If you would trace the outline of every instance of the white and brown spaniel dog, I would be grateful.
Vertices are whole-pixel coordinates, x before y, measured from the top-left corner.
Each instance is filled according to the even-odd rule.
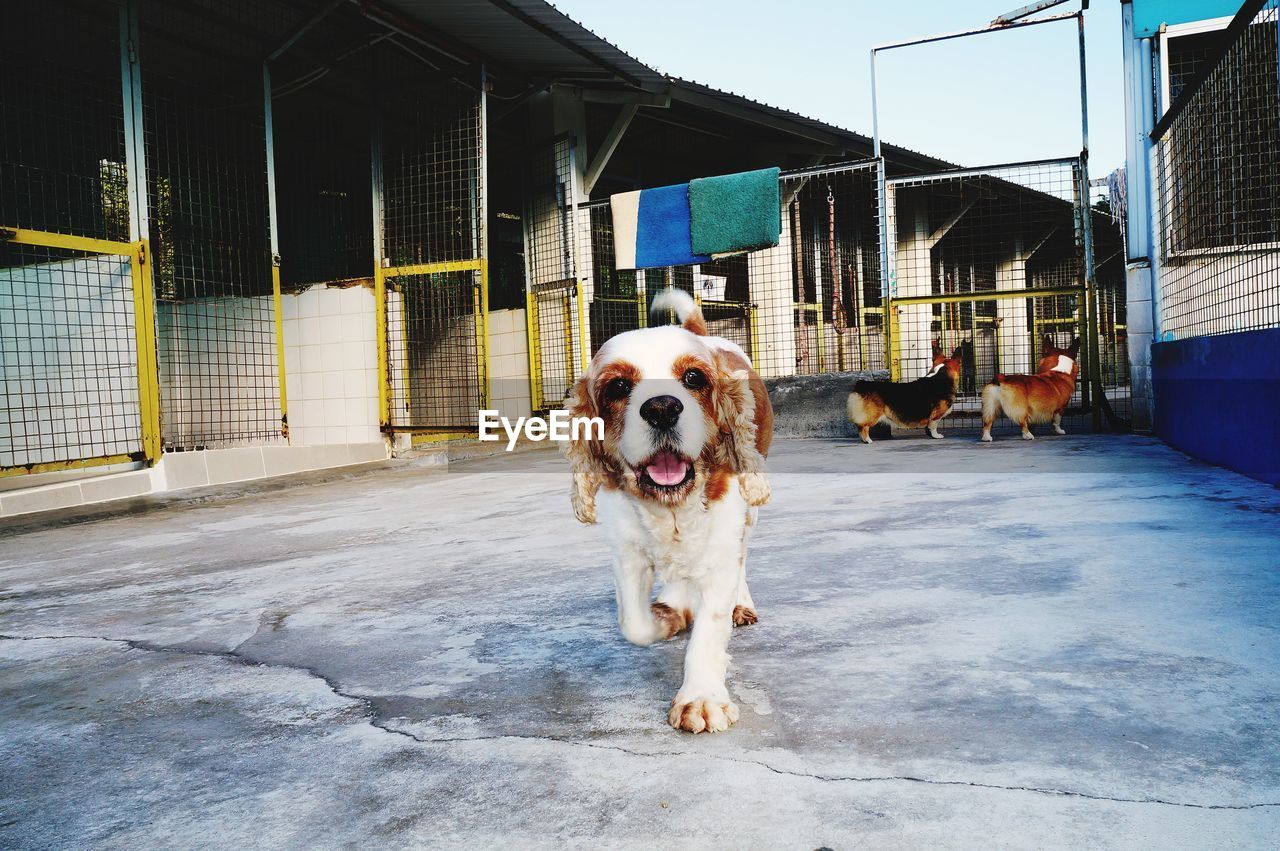
[[[652,310],[656,318],[673,311],[681,323],[625,332],[606,341],[574,388],[571,409],[573,417],[601,417],[605,426],[603,440],[580,439],[566,444],[573,471],[572,504],[580,522],[604,524],[612,549],[619,626],[626,639],[641,646],[668,639],[691,625],[683,681],[667,718],[673,727],[691,732],[724,731],[740,716],[725,686],[731,627],[754,623],[757,616],[744,573],[749,530],[770,493],[763,465],[772,438],[772,411],[766,389],[741,348],[728,340],[708,336],[701,310],[687,293],[669,288],[655,299]],[[663,583],[656,602],[650,602],[655,577]]]

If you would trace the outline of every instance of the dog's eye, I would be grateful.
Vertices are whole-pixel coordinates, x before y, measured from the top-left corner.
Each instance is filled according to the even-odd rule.
[[[604,393],[605,397],[609,401],[617,401],[628,397],[632,389],[632,382],[625,378],[615,378],[606,385]]]
[[[682,382],[687,389],[694,390],[698,390],[707,386],[708,381],[706,376],[700,369],[692,368],[685,371],[682,377]]]

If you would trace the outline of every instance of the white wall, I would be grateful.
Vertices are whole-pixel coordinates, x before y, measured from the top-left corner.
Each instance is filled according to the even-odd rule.
[[[509,418],[528,416],[531,412],[529,357],[525,309],[491,311],[489,318],[489,366],[490,406]]]
[[[84,259],[0,269],[0,393],[5,411],[0,417],[0,467],[130,453],[141,450],[139,402],[132,286],[128,259],[104,256]]]
[[[286,369],[286,380],[291,444],[298,446],[377,442],[382,440],[378,422],[377,361],[374,293],[366,286],[339,288],[317,285],[300,294],[282,296]]]

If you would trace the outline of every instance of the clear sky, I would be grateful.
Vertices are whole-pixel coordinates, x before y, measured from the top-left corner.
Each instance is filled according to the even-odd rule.
[[[551,0],[563,12],[657,70],[736,93],[870,135],[871,126],[868,51],[875,44],[981,26],[1030,0],[845,0],[787,0],[783,3],[740,0]],[[1074,20],[881,53],[878,65],[881,137],[888,141],[968,166],[1077,154],[1080,148],[1078,45]],[[1116,0],[1095,0],[1086,14],[1090,124],[1090,176],[1099,178],[1124,162],[1120,3]],[[1079,9],[1078,1],[1055,8],[1049,14]]]

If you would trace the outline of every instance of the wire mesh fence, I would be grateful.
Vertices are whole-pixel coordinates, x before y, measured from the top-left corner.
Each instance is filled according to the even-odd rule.
[[[580,221],[590,221],[578,208],[575,185],[574,138],[564,135],[532,147],[525,171],[525,253],[527,292],[527,320],[531,329],[531,387],[535,411],[560,406],[573,385],[584,346],[579,285]],[[605,330],[595,328],[593,315],[591,330],[592,340]]]
[[[63,27],[56,52],[18,42],[0,58],[0,225],[109,241],[112,245],[0,244],[7,409],[29,459],[51,455],[28,439],[42,428],[59,459],[79,453],[135,454],[146,425],[122,425],[117,408],[143,405],[142,351],[127,357],[131,326],[137,341],[137,239],[149,240],[150,284],[154,287],[164,449],[185,450],[284,440],[279,291],[374,275],[380,313],[383,423],[408,431],[471,429],[486,397],[485,101],[480,80],[452,78],[377,29],[347,31],[336,19],[308,31],[292,58],[272,68],[270,120],[264,106],[263,57],[311,15],[284,0],[249,5],[211,0],[182,4],[136,0],[142,38],[122,44],[118,8],[58,4],[15,12],[28,28]],[[1086,289],[1075,159],[884,180],[875,160],[785,173],[780,179],[782,242],[775,248],[700,264],[637,271],[616,269],[609,204],[579,204],[574,139],[564,135],[528,149],[522,183],[531,384],[534,408],[559,406],[589,357],[613,335],[649,324],[648,304],[667,285],[696,295],[712,333],[737,342],[766,377],[883,371],[907,380],[924,373],[933,341],[971,352],[961,391],[973,397],[991,373],[1030,370],[1045,337],[1065,344],[1076,332],[1098,329],[1084,357],[1098,379],[1079,388],[1079,409],[1090,410],[1090,393],[1117,402],[1128,379],[1121,256],[1098,237],[1097,288]],[[51,413],[54,383],[82,416],[86,404],[100,413],[96,426],[65,426]],[[1257,154],[1258,139],[1274,147],[1274,130],[1248,135],[1252,180],[1274,179],[1274,160]],[[127,151],[142,153],[146,210],[131,210]],[[1247,186],[1231,196],[1245,214],[1237,230],[1269,212]],[[137,128],[131,131],[121,74],[139,73]],[[267,150],[275,155],[278,257],[273,257]],[[1274,55],[1274,2],[1270,28],[1249,32],[1262,63]],[[1202,237],[1189,225],[1170,231],[1185,242]],[[84,362],[63,372],[62,346]],[[1,462],[23,464],[12,443]]]
[[[1118,421],[1128,406],[1128,372],[1116,361],[1123,353],[1123,269],[1119,265],[1119,232],[1111,216],[1084,209],[1078,158],[1003,165],[898,178],[887,181],[889,279],[890,371],[897,380],[920,379],[932,366],[931,350],[935,342],[948,352],[960,346],[964,363],[950,426],[973,429],[979,426],[980,390],[997,375],[1034,373],[1047,344],[1065,350],[1076,337],[1082,337],[1077,386],[1063,421],[1069,430],[1095,427],[1103,410]],[[1088,215],[1097,241],[1110,250],[1105,296],[1094,297],[1087,282],[1083,216]],[[1092,346],[1090,305],[1095,301],[1108,312],[1096,353]]]
[[[755,366],[765,377],[884,369],[886,344],[884,333],[880,252],[880,199],[875,160],[783,174],[780,179],[781,233],[778,247],[748,255],[746,296],[752,305]]]
[[[157,313],[163,437],[165,450],[194,450],[283,440],[268,209],[261,58],[229,51],[244,38],[219,39],[220,31],[199,8],[144,1],[140,12],[143,121]],[[266,28],[249,8],[234,10]],[[267,16],[274,7],[263,5],[259,14]],[[233,20],[217,18],[234,31]]]
[[[390,88],[381,95],[381,205],[382,263],[378,284],[385,289],[386,383],[389,396],[388,425],[407,431],[474,429],[477,409],[484,407],[486,387],[485,330],[485,253],[482,210],[484,161],[483,102],[478,83],[441,78],[422,78],[418,67],[396,67],[390,56],[378,66]]]
[[[0,376],[0,472],[89,460],[135,461],[144,455],[136,308],[136,246],[131,244],[118,12],[113,7],[83,8],[54,4],[24,4],[6,11],[6,28],[13,33],[48,33],[48,38],[9,38],[0,54]]]
[[[1124,280],[1119,229],[1105,211],[1090,211],[1095,243],[1106,254],[1097,271],[1096,295],[1086,287],[1080,161],[1072,158],[896,178],[883,184],[888,227],[881,228],[881,181],[876,160],[785,173],[780,177],[781,235],[778,247],[698,265],[624,271],[615,268],[611,210],[607,202],[590,202],[571,212],[551,205],[562,219],[576,212],[580,235],[576,260],[560,238],[564,228],[543,230],[554,238],[534,247],[533,256],[554,259],[554,271],[535,284],[542,373],[537,379],[557,402],[570,385],[577,348],[572,278],[557,279],[575,269],[591,297],[586,308],[590,354],[615,334],[646,326],[652,296],[667,285],[685,289],[699,299],[711,333],[739,343],[765,378],[836,373],[889,373],[901,381],[921,377],[932,366],[932,344],[964,349],[966,365],[960,380],[956,425],[978,427],[979,391],[998,373],[1034,372],[1046,340],[1065,350],[1076,336],[1086,336],[1080,381],[1066,423],[1078,429],[1096,423],[1094,399],[1118,422],[1128,409],[1128,365],[1125,339]],[[1090,346],[1091,306],[1097,301],[1097,357]],[[882,251],[889,259],[889,274],[882,275]]]
[[[1202,60],[1200,84],[1188,83],[1154,133],[1161,251],[1158,290],[1159,329],[1165,339],[1229,333],[1280,326],[1280,66],[1277,59],[1278,2],[1248,2],[1226,35],[1230,40],[1216,62],[1209,58]]]
[[[1068,319],[1076,306],[1065,302],[1045,303],[1037,313],[1021,299],[992,299],[906,305],[903,299],[1033,289],[1079,288],[1083,286],[1082,256],[1076,214],[1078,177],[1076,160],[1062,160],[897,178],[887,181],[888,250],[892,272],[888,295],[900,305],[891,318],[898,326],[893,371],[905,381],[923,376],[931,367],[931,340],[941,339],[944,349],[983,335],[1001,340],[992,363],[980,366],[980,371],[1018,373],[1033,369],[1036,326]]]
[[[0,385],[3,395],[4,418],[0,425],[0,469],[90,459],[141,460],[143,448],[133,280],[130,255],[95,253],[42,246],[0,243]]]

